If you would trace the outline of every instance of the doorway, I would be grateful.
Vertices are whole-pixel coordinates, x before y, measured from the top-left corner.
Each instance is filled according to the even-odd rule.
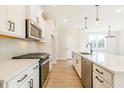
[[[66,53],[67,59],[72,59],[72,52],[74,49],[74,38],[72,37],[67,37],[66,40]]]

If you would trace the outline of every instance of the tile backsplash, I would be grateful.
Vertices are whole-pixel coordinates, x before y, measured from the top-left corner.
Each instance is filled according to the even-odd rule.
[[[43,44],[38,42],[24,40],[12,38],[0,38],[0,62],[4,62],[4,61],[9,59],[14,56],[20,55],[33,52],[43,52],[44,51],[43,48]]]

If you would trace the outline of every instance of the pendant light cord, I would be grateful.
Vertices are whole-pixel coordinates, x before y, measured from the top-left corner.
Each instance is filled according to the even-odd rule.
[[[99,21],[98,14],[98,5],[96,5],[96,21]]]
[[[85,17],[85,29],[87,29],[87,17]]]

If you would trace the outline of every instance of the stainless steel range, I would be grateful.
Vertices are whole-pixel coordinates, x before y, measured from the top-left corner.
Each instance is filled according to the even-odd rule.
[[[50,54],[46,53],[30,53],[28,54],[27,54],[19,56],[14,57],[11,59],[40,59],[39,64],[40,68],[39,73],[40,78],[39,76],[40,79],[39,82],[40,80],[39,84],[40,88],[42,88],[44,84],[45,80],[46,80],[49,73],[49,64],[50,58]]]

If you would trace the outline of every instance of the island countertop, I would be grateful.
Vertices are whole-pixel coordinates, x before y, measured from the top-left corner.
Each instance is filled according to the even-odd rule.
[[[80,52],[76,52],[72,51],[75,53],[89,60],[95,64],[96,64],[104,68],[105,68],[114,73],[119,72],[121,73],[122,71],[124,74],[124,56],[115,55],[111,54],[102,53],[98,52],[95,52],[91,55],[85,55],[78,53]]]
[[[74,52],[76,51],[72,52],[82,57],[82,59],[86,59],[90,61],[88,62],[91,62],[99,67],[103,68],[104,70],[112,74],[110,75],[112,76],[108,75],[103,75],[109,77],[111,81],[112,87],[115,88],[124,88],[124,56],[115,55],[111,54],[96,52],[95,52],[91,55],[82,54],[79,52]],[[95,73],[94,71],[93,69],[93,73]],[[93,67],[94,69],[94,64]],[[83,62],[82,60],[81,62]]]

